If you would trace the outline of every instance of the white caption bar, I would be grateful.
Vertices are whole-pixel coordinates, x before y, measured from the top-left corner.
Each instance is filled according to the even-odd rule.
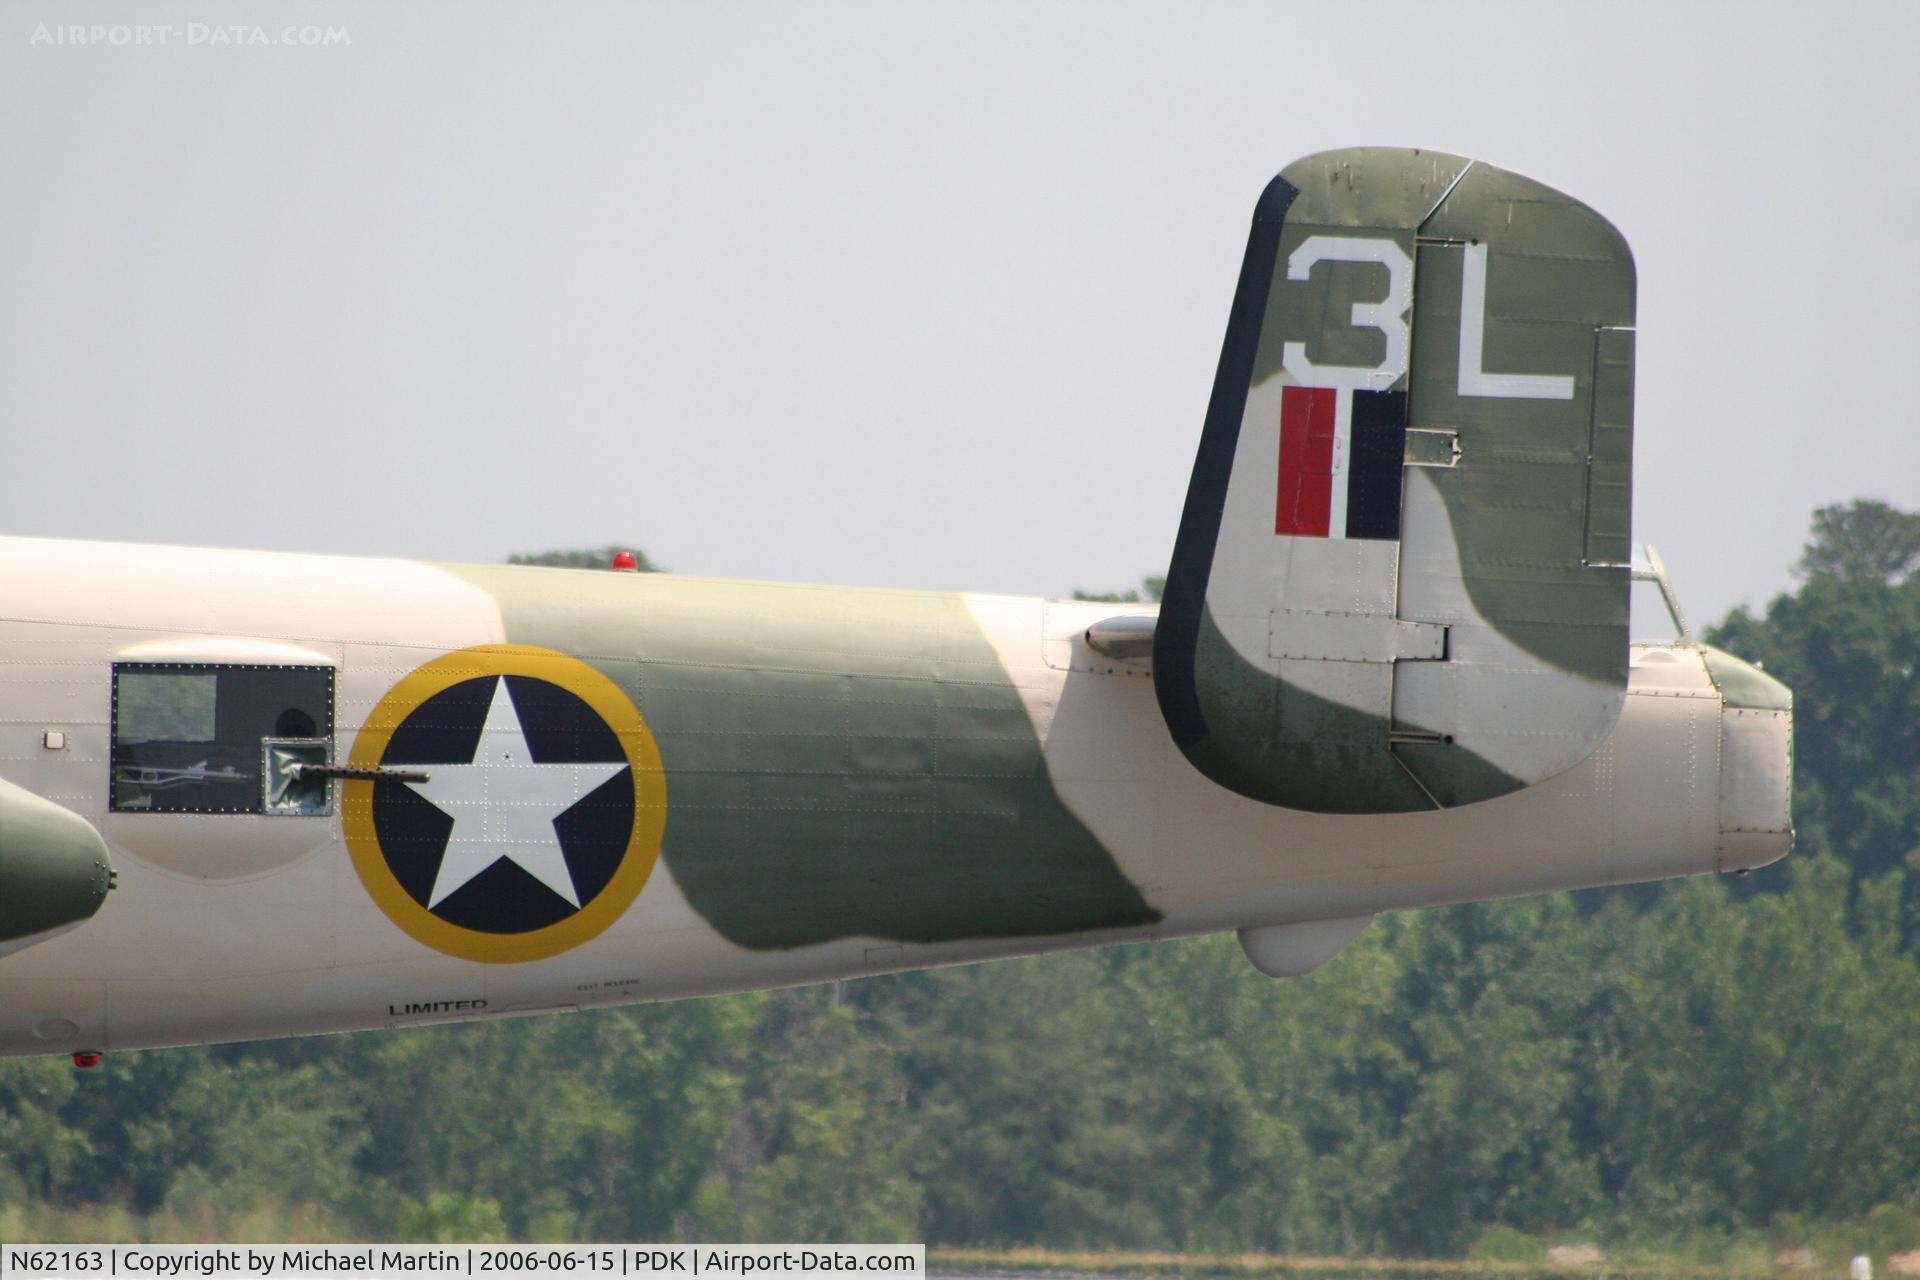
[[[0,1280],[123,1277],[165,1280],[219,1277],[258,1277],[264,1280],[312,1280],[316,1277],[438,1275],[477,1277],[582,1277],[886,1275],[922,1278],[925,1274],[925,1245],[598,1245],[592,1246],[484,1245],[268,1245],[176,1246],[8,1244],[0,1248]]]

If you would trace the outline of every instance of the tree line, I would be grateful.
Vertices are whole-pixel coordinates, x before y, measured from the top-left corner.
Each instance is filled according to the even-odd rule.
[[[1737,609],[1708,635],[1796,689],[1796,854],[1743,880],[1700,880],[1387,915],[1315,975],[1280,983],[1258,975],[1226,936],[865,979],[814,988],[459,1027],[115,1055],[95,1073],[44,1059],[0,1062],[0,1237],[66,1232],[430,1239],[805,1239],[1415,1256],[1528,1256],[1559,1240],[1703,1261],[1765,1261],[1782,1249],[1888,1252],[1920,1246],[1920,680],[1920,515],[1862,501],[1818,511],[1796,589],[1756,613]]]

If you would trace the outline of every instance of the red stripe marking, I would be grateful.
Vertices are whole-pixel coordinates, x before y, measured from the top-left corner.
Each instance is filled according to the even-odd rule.
[[[1336,400],[1336,389],[1290,385],[1283,387],[1275,534],[1326,537],[1329,530]]]

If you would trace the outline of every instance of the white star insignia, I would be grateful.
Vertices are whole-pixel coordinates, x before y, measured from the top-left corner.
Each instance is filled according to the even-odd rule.
[[[513,862],[576,908],[581,904],[553,822],[582,798],[627,768],[625,763],[538,763],[533,760],[504,676],[498,681],[474,757],[469,764],[433,765],[429,782],[405,784],[455,820],[427,905],[431,909],[502,859]]]

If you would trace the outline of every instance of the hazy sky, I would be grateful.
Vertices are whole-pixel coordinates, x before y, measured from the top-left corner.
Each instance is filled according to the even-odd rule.
[[[734,576],[1039,593],[1124,586],[1167,563],[1255,198],[1270,175],[1298,155],[1346,144],[1418,145],[1475,156],[1563,188],[1612,218],[1635,247],[1640,278],[1636,537],[1659,545],[1697,619],[1785,588],[1813,506],[1868,494],[1920,508],[1920,448],[1908,381],[1920,342],[1916,311],[1920,6],[1708,4],[499,4],[115,3],[3,0],[0,45],[0,531],[487,560],[512,551],[629,540],[676,570]]]

